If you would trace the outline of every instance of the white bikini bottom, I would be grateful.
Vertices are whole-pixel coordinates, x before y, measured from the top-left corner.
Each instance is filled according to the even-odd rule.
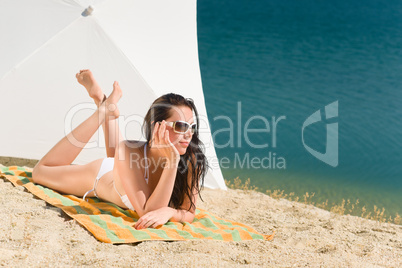
[[[93,191],[95,196],[99,198],[96,191],[96,188],[101,177],[108,172],[112,171],[114,166],[114,158],[110,157],[109,158],[105,158],[102,162],[100,169],[94,183],[93,189],[87,191],[83,197],[84,201],[86,199],[85,198],[89,193]],[[126,206],[128,208],[134,211],[136,211],[135,210],[128,198],[127,195],[121,195],[117,189],[113,179],[113,185],[116,191],[120,197],[122,201]]]

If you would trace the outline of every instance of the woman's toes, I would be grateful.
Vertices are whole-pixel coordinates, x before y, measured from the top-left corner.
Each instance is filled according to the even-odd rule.
[[[117,81],[115,81],[113,85],[113,90],[109,97],[110,97],[111,102],[114,103],[118,101],[122,96],[122,91]]]

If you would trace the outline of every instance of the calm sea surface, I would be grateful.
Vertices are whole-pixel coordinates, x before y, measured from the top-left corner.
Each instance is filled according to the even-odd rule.
[[[267,189],[281,189],[301,196],[306,192],[315,192],[315,202],[341,203],[342,199],[359,200],[360,204],[372,209],[374,204],[392,215],[402,212],[402,1],[317,1],[295,0],[282,1],[244,0],[198,0],[198,36],[200,65],[207,108],[217,152],[225,179],[240,177],[243,181],[248,178],[263,191]],[[332,166],[318,159],[306,150],[306,146],[323,155],[329,146],[332,161],[336,158],[333,143],[334,139],[338,141],[338,165]],[[338,115],[326,119],[325,106],[338,102]],[[318,109],[322,119],[303,128],[303,124]],[[326,129],[337,124],[338,131]],[[327,130],[330,134],[327,141]]]

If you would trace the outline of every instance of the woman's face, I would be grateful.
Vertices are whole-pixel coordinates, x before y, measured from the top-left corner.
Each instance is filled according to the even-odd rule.
[[[178,151],[180,155],[185,155],[187,148],[190,144],[193,135],[190,129],[185,133],[181,134],[174,132],[173,128],[169,126],[166,128],[169,132],[169,136],[170,140],[174,145]],[[186,106],[173,106],[171,109],[171,116],[165,120],[167,122],[184,121],[190,124],[194,123],[194,118],[192,110]]]

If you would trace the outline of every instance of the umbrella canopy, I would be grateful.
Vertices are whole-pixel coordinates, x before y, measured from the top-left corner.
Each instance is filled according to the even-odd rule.
[[[145,140],[140,128],[144,115],[154,100],[165,93],[174,92],[194,100],[199,112],[200,126],[200,136],[206,147],[206,155],[212,167],[208,172],[205,182],[205,187],[226,189],[215,151],[205,105],[199,68],[196,25],[196,0],[149,0],[145,1],[129,0],[111,1],[47,0],[1,0],[0,5],[0,92],[1,96],[0,113],[1,118],[0,145],[0,156],[7,156],[40,159],[64,136],[93,112],[96,107],[83,87],[76,82],[75,73],[82,69],[91,69],[107,96],[112,90],[113,81],[118,81],[123,90],[123,97],[119,103],[120,114],[119,123],[124,138],[132,140]],[[103,132],[101,127],[74,162],[76,164],[82,164],[106,156]]]

